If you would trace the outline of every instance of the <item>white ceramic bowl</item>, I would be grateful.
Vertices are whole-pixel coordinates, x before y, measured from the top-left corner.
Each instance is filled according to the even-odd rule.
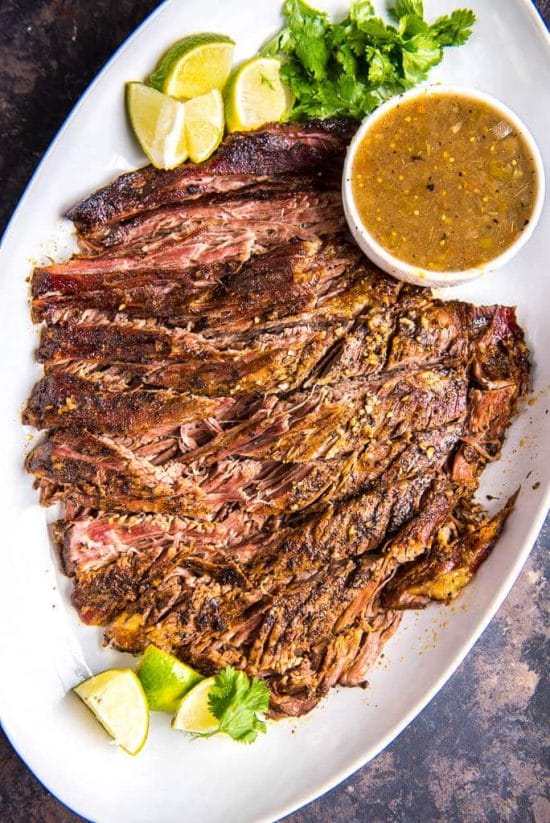
[[[343,175],[342,192],[345,215],[352,234],[357,243],[367,256],[382,269],[396,278],[421,286],[445,287],[459,285],[477,278],[506,264],[528,240],[534,230],[541,213],[545,194],[545,181],[543,163],[537,144],[527,128],[517,115],[498,99],[481,91],[457,85],[440,84],[429,86],[421,86],[389,100],[364,119],[348,148]],[[404,102],[425,96],[444,95],[452,94],[484,102],[501,114],[522,135],[533,158],[537,177],[537,187],[533,209],[528,226],[519,234],[517,238],[504,252],[487,262],[465,270],[455,271],[431,271],[398,259],[378,243],[362,222],[354,201],[351,180],[353,164],[357,150],[367,133],[388,112]]]

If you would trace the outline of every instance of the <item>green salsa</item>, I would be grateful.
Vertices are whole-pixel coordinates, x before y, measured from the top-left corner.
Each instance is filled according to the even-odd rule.
[[[500,112],[483,101],[450,93],[421,96],[402,103],[389,111],[367,132],[356,153],[352,169],[352,193],[361,221],[381,246],[401,261],[432,271],[461,271],[484,264],[506,250],[529,223],[536,197],[537,179],[533,157],[522,135]]]

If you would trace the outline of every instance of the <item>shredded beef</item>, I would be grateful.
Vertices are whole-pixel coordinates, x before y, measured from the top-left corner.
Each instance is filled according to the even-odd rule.
[[[210,674],[229,663],[265,679],[270,687],[273,717],[306,713],[335,685],[365,685],[368,670],[399,623],[402,610],[456,597],[492,550],[516,498],[491,518],[472,499],[485,464],[498,459],[507,428],[528,385],[528,353],[513,308],[442,300],[386,277],[365,259],[346,233],[339,188],[345,148],[356,126],[345,120],[267,126],[255,132],[229,135],[209,162],[161,172],[149,167],[124,175],[70,209],[82,251],[69,261],[36,268],[31,281],[32,319],[43,323],[37,357],[46,372],[30,394],[23,421],[47,433],[25,460],[44,505],[62,502],[63,514],[54,527],[63,566],[74,582],[72,600],[83,621],[104,627],[106,640],[122,650],[139,653],[151,642]]]

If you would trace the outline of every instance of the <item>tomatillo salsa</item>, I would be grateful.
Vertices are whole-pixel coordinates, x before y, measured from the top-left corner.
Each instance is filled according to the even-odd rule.
[[[368,130],[355,155],[352,170],[352,193],[361,221],[376,241],[397,259],[430,271],[462,271],[482,265],[505,251],[529,223],[537,193],[537,178],[534,160],[522,135],[499,111],[483,101],[450,93],[416,97],[391,109]]]

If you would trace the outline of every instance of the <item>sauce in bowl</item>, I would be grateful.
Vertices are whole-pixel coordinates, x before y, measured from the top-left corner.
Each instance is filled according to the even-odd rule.
[[[462,272],[485,264],[504,253],[529,226],[537,198],[538,178],[534,156],[518,125],[508,118],[500,107],[494,107],[481,96],[439,91],[435,88],[397,102],[373,122],[355,148],[350,174],[351,192],[358,218],[376,242],[396,259],[431,272]]]

